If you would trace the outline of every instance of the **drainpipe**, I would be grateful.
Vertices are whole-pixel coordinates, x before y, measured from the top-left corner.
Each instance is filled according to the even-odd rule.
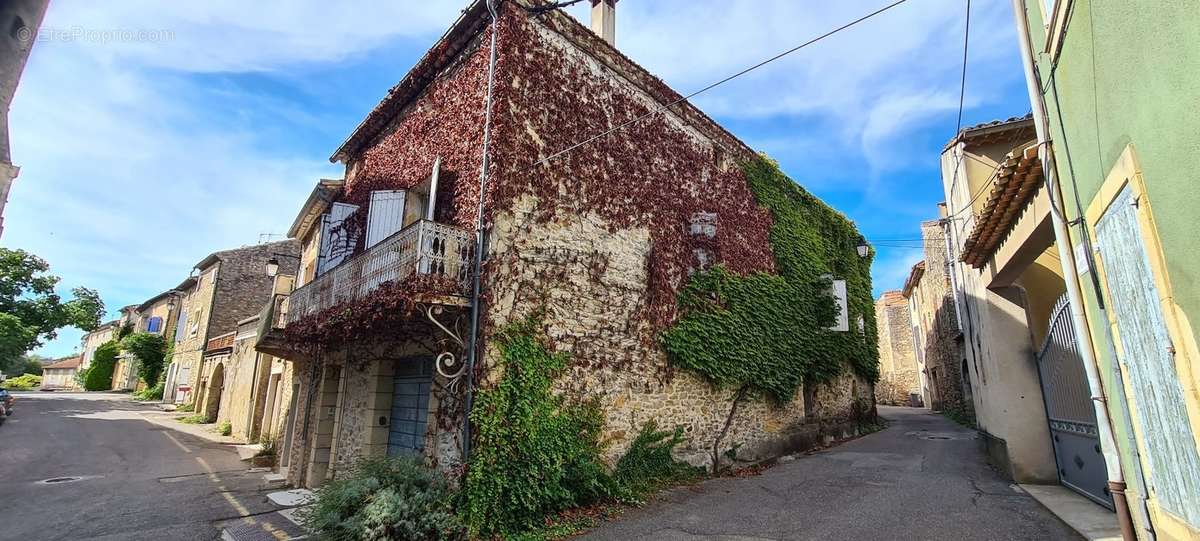
[[[498,14],[494,0],[486,0],[488,10],[492,17],[487,89],[485,104],[485,117],[479,192],[476,225],[476,237],[472,276],[471,319],[466,370],[466,391],[463,425],[463,463],[468,461],[471,449],[470,416],[473,403],[473,383],[474,369],[476,362],[479,331],[481,284],[481,271],[484,243],[484,217],[485,187],[490,165],[490,154],[492,111],[494,91],[495,70],[497,59]]]
[[[1059,256],[1064,272],[1064,279],[1078,348],[1087,377],[1096,418],[1101,450],[1105,460],[1109,490],[1112,496],[1123,539],[1130,541],[1137,541],[1125,492],[1126,486],[1122,471],[1120,458],[1112,428],[1112,419],[1109,415],[1091,335],[1087,326],[1076,264],[1067,225],[1064,218],[1061,191],[1055,174],[1053,153],[1050,147],[1048,120],[1033,55],[1024,0],[1012,0],[1027,88],[1032,108],[1046,188],[1051,204],[1051,214]]]

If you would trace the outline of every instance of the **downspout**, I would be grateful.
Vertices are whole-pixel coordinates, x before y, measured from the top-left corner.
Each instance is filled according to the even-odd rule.
[[[1067,225],[1063,215],[1062,196],[1055,173],[1053,153],[1050,146],[1048,118],[1033,55],[1024,0],[1012,0],[1027,88],[1032,108],[1046,188],[1051,204],[1051,213],[1057,248],[1063,269],[1064,278],[1078,349],[1084,366],[1095,413],[1100,444],[1105,461],[1109,490],[1112,496],[1123,539],[1130,541],[1136,540],[1125,491],[1126,487],[1121,466],[1120,456],[1112,430],[1112,419],[1109,415],[1091,335],[1087,326],[1076,264]]]
[[[463,423],[463,463],[468,461],[471,449],[470,416],[473,403],[473,379],[478,347],[481,288],[481,271],[484,243],[484,221],[485,187],[490,165],[490,154],[492,111],[494,91],[495,70],[497,59],[498,14],[494,0],[486,0],[488,10],[492,19],[487,87],[485,106],[484,130],[478,204],[476,222],[476,234],[472,278],[471,319],[466,370],[465,404]]]

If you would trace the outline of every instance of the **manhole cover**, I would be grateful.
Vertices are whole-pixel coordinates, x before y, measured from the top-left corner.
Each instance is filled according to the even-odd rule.
[[[82,480],[82,477],[57,477],[48,479],[38,482],[41,484],[50,484],[67,483]]]

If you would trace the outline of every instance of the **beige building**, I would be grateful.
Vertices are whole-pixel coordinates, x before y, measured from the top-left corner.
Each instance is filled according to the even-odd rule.
[[[176,403],[193,403],[200,394],[204,400],[196,404],[197,410],[206,409],[215,420],[224,382],[225,360],[231,349],[238,322],[259,313],[271,298],[274,278],[267,275],[267,261],[283,255],[286,264],[295,269],[298,247],[294,241],[281,241],[216,252],[201,260],[194,268],[194,274],[174,289],[180,293],[180,310],[176,324],[174,352],[171,365],[167,367],[166,393],[172,395]],[[205,406],[215,398],[215,406],[209,411]]]
[[[82,349],[80,369],[85,369],[89,367],[99,346],[115,338],[119,323],[119,320],[113,320],[102,324],[92,331],[84,335],[81,339],[81,347]]]
[[[967,418],[972,414],[969,375],[964,369],[963,338],[955,308],[945,240],[949,223],[945,218],[921,223],[921,228],[924,250],[924,260],[913,266],[902,292],[909,302],[914,348],[919,371],[922,398],[926,406],[936,411],[943,411]],[[945,216],[944,206],[938,205]]]
[[[59,359],[50,364],[44,365],[42,369],[42,389],[55,389],[74,390],[80,387],[76,379],[76,376],[81,363],[81,357],[79,354]]]
[[[876,401],[881,404],[923,406],[923,395],[921,371],[923,367],[918,365],[913,340],[913,329],[908,299],[904,296],[902,291],[896,290],[884,292],[875,302],[876,320],[878,335],[880,378],[875,387]]]

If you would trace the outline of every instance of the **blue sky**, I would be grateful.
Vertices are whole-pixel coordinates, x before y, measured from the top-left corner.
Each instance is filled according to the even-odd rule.
[[[362,118],[451,24],[467,0],[339,3],[337,10],[318,0],[159,2],[148,0],[54,0],[10,111],[13,161],[22,168],[6,210],[3,246],[27,249],[48,260],[65,290],[82,284],[99,290],[111,311],[140,302],[181,282],[196,262],[214,250],[256,243],[260,233],[284,233],[316,178],[342,175],[327,158]],[[954,131],[958,107],[964,4],[963,0],[910,0],[906,4],[697,98],[695,103],[756,149],[768,152],[796,180],[856,221],[869,239],[917,238],[919,221],[934,218],[942,194],[938,170],[938,153]],[[618,5],[617,46],[684,95],[882,6],[883,0],[625,0]],[[964,125],[1028,112],[1009,3],[974,2]],[[920,258],[919,250],[880,247],[874,270],[875,293],[901,286],[909,267]],[[79,331],[67,329],[37,353],[60,357],[78,348]],[[586,22],[586,1],[569,11]]]

